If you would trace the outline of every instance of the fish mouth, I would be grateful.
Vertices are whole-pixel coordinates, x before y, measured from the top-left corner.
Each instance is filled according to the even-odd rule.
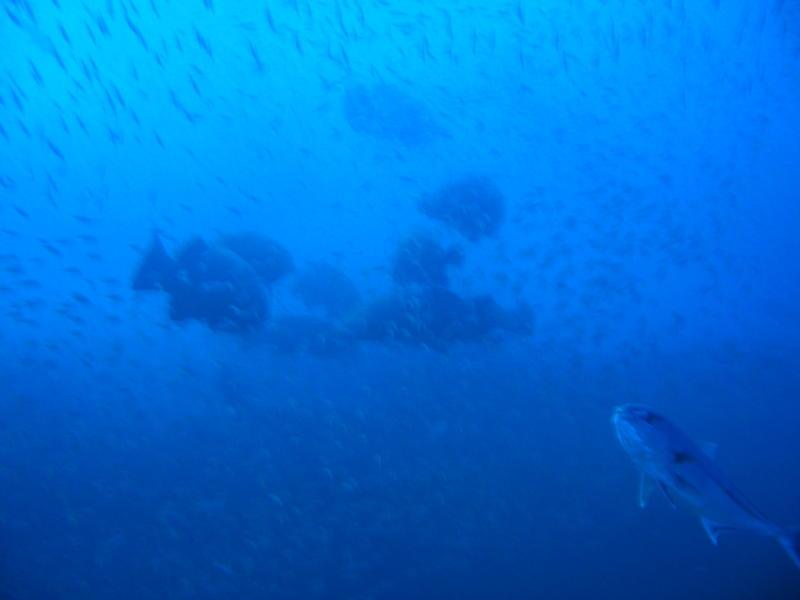
[[[622,431],[625,427],[626,420],[624,416],[624,405],[615,407],[612,413],[610,421],[615,435],[620,443],[623,443],[623,436]]]
[[[629,452],[641,442],[641,433],[638,428],[635,416],[637,410],[640,406],[633,404],[623,404],[614,408],[611,418],[611,422],[616,436],[620,444]]]
[[[624,421],[628,419],[632,407],[636,405],[628,404],[623,404],[615,407],[612,412],[611,421],[614,426],[618,426],[620,421]]]
[[[646,405],[631,403],[625,403],[615,407],[612,414],[612,422],[616,423],[620,421],[635,421],[640,419],[644,415],[652,414],[652,411]]]
[[[637,450],[641,445],[641,439],[639,431],[632,425],[630,421],[621,416],[615,411],[614,415],[612,419],[614,433],[617,440],[620,445],[625,452],[632,456],[636,454]]]

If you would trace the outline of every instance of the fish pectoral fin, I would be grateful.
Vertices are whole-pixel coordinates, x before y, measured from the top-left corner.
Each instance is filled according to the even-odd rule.
[[[724,532],[739,531],[747,531],[747,529],[743,527],[728,526],[716,522],[707,518],[701,518],[701,522],[712,543],[717,546],[720,533]]]
[[[654,479],[645,474],[642,474],[640,479],[639,494],[639,505],[643,510],[647,505],[653,491],[656,487],[660,489],[674,510],[676,508],[676,504],[667,486],[662,482]]]
[[[662,492],[669,502],[672,508],[674,509],[676,508],[676,504],[670,492],[668,487],[663,483],[659,481],[658,485]]]
[[[716,523],[710,520],[705,518],[701,518],[701,522],[704,528],[712,543],[717,546],[719,534],[722,528]]]
[[[706,456],[712,460],[716,458],[718,447],[717,443],[705,441],[707,442],[701,442],[700,447],[701,449]]]
[[[640,478],[638,503],[640,508],[644,509],[647,505],[649,499],[655,486],[655,481],[650,477],[643,473]]]

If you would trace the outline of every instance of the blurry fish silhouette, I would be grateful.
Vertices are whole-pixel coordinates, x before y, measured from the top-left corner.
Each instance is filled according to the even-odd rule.
[[[334,319],[339,319],[353,312],[360,302],[360,293],[354,282],[341,270],[329,264],[322,262],[315,262],[304,269],[297,275],[292,287],[292,291],[309,310],[319,310],[328,317]]]
[[[136,271],[132,283],[133,289],[139,291],[164,290],[170,297],[170,318],[174,321],[198,320],[217,330],[237,332],[253,331],[260,327],[269,316],[269,304],[258,272],[242,257],[224,246],[209,244],[199,238],[192,238],[180,248],[175,258],[168,255],[158,235],[154,235],[150,245]]]
[[[347,90],[344,99],[344,115],[351,128],[356,132],[396,142],[408,146],[418,146],[430,142],[439,137],[450,137],[425,105],[409,96],[397,88],[382,82],[372,87],[357,85]]]
[[[392,271],[392,277],[395,282],[400,285],[418,284],[424,286],[439,286],[446,287],[449,282],[449,268],[454,267],[460,267],[464,261],[463,251],[457,246],[445,247],[433,238],[423,234],[417,234],[404,240],[398,245],[393,262]]]
[[[255,232],[244,232],[240,233],[224,235],[219,241],[222,246],[235,253],[250,264],[265,285],[270,286],[286,276],[295,269],[292,257],[286,248],[276,241]]]
[[[776,538],[800,569],[800,532],[781,528],[757,511],[725,477],[713,461],[714,447],[709,444],[704,450],[674,424],[645,406],[627,404],[616,407],[612,419],[618,440],[641,472],[639,503],[643,509],[653,488],[659,487],[674,507],[677,499],[698,515],[712,543],[717,544],[719,534],[724,531],[747,531]]]
[[[440,222],[462,235],[470,242],[476,242],[486,237],[495,237],[505,219],[505,197],[496,185],[486,177],[473,175],[449,182],[434,193],[423,198],[419,204],[420,211],[429,218]]]

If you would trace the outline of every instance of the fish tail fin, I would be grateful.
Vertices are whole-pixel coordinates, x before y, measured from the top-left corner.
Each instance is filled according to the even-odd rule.
[[[798,568],[800,568],[800,530],[789,530],[778,535],[777,538],[780,543]]]

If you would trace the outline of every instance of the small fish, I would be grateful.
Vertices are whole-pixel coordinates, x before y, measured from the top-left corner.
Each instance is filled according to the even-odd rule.
[[[79,292],[73,292],[73,299],[78,303],[83,305],[87,305],[87,306],[92,304],[91,300],[85,295]]]
[[[51,254],[58,257],[63,257],[63,253],[54,245],[47,240],[41,238],[39,241],[45,249]]]
[[[11,91],[11,96],[13,100],[19,111],[24,113],[24,106],[16,90],[12,88]]]
[[[19,282],[22,287],[28,289],[37,289],[41,288],[41,284],[38,280],[31,278],[25,278]]]
[[[278,32],[272,15],[268,7],[265,7],[265,18],[269,27],[273,34],[277,34]]]
[[[197,115],[189,111],[177,96],[173,90],[170,90],[170,98],[172,103],[175,108],[179,110],[189,122],[193,124],[197,121],[198,117]]]
[[[84,132],[84,133],[88,135],[88,130],[84,122],[80,116],[76,114],[75,113],[75,118],[78,123],[80,127]]]
[[[61,160],[65,160],[65,156],[58,146],[56,146],[49,138],[43,138],[50,150],[55,156]]]
[[[110,32],[108,26],[106,22],[102,16],[97,16],[96,21],[98,29],[105,37],[110,37]]]
[[[148,45],[143,33],[135,23],[131,19],[126,9],[124,12],[124,18],[127,25],[129,29],[134,35],[143,47],[144,49],[149,51]]]
[[[213,59],[213,53],[210,45],[207,39],[201,34],[197,28],[194,29],[195,38],[198,44],[206,53],[209,57]]]
[[[93,31],[88,23],[84,22],[84,26],[87,34],[95,46],[97,45],[97,40],[95,35]]]
[[[670,421],[645,406],[627,404],[616,407],[612,419],[618,440],[641,472],[639,503],[643,509],[652,490],[658,486],[673,506],[679,501],[698,515],[705,530],[713,544],[717,544],[719,534],[724,531],[746,531],[775,538],[790,556],[796,566],[800,569],[800,531],[787,530],[776,525],[755,509],[721,472],[713,461],[714,447],[708,444],[704,450]]]
[[[64,27],[60,22],[58,26],[60,34],[62,38],[67,44],[67,45],[71,47],[72,43],[70,37],[68,33]]]
[[[254,45],[253,45],[252,41],[248,40],[248,44],[250,53],[255,63],[258,72],[264,72],[264,65],[258,52]]]
[[[9,19],[17,26],[21,28],[25,28],[24,27],[19,17],[19,16],[12,12],[7,4],[4,8]]]
[[[20,265],[16,264],[12,264],[4,267],[3,270],[6,273],[12,275],[21,275],[25,273],[24,269]]]
[[[40,86],[42,86],[44,82],[40,72],[35,64],[29,58],[29,64],[32,76],[35,82]]]

